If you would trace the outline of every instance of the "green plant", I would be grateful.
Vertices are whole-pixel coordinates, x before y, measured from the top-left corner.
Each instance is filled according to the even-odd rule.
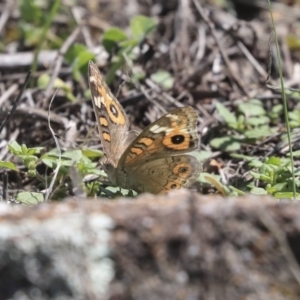
[[[253,144],[258,140],[269,136],[275,133],[277,129],[272,127],[271,126],[271,118],[264,108],[262,102],[256,99],[253,99],[238,105],[238,109],[236,114],[233,113],[221,103],[216,103],[216,107],[218,112],[225,122],[225,123],[231,131],[231,134],[223,137],[218,137],[211,140],[210,145],[215,148],[231,152],[239,150],[243,144],[248,143]]]
[[[94,59],[95,55],[89,51],[85,45],[76,43],[76,44],[72,45],[65,55],[65,58],[68,63],[71,67],[72,68],[73,76],[75,80],[80,81],[83,75],[85,77],[87,73],[87,66],[89,61],[93,59]]]
[[[291,136],[289,120],[288,115],[287,102],[283,77],[283,71],[281,59],[281,55],[280,53],[278,39],[273,16],[271,7],[271,3],[270,0],[268,0],[269,9],[271,18],[273,31],[275,39],[276,51],[276,55],[278,66],[280,82],[282,99],[283,101],[283,108],[287,132],[289,149],[290,159],[291,172],[292,176],[292,180],[293,198],[296,198],[296,184],[294,168],[293,152],[292,151]]]
[[[37,58],[39,53],[48,37],[49,38],[51,24],[61,5],[60,0],[49,1],[46,9],[50,13],[45,13],[41,6],[36,1],[32,0],[20,0],[19,5],[21,14],[21,18],[20,27],[24,35],[26,45],[36,45],[34,56],[34,59],[31,70],[34,71],[37,69]]]
[[[70,173],[71,168],[75,168],[80,177],[90,174],[92,174],[103,177],[107,177],[105,173],[97,168],[97,163],[92,160],[102,158],[103,154],[102,151],[93,150],[89,149],[64,151],[60,157],[56,149],[50,151],[43,154],[41,154],[43,147],[27,148],[26,144],[20,145],[14,141],[8,145],[9,150],[16,158],[20,159],[23,166],[18,166],[13,162],[0,161],[0,167],[12,171],[22,174],[38,181],[38,185],[40,189],[48,188],[49,184],[53,178],[53,174],[60,160],[60,166],[55,181],[53,190],[51,194],[51,199],[60,199],[65,197],[68,195],[67,190],[65,187],[67,182],[71,182]],[[29,204],[44,201],[44,193],[38,191],[30,192],[22,191],[17,194],[16,199],[20,202]],[[86,183],[83,187],[87,195],[91,196],[100,193],[102,188],[100,182]],[[42,174],[37,170],[42,164],[46,170],[48,168],[49,171]]]
[[[248,184],[249,192],[254,194],[263,195],[270,195],[276,198],[287,198],[292,199],[294,198],[293,185],[295,184],[299,191],[300,185],[300,178],[299,180],[300,171],[297,170],[294,177],[292,171],[290,159],[286,158],[281,158],[273,156],[265,159],[263,162],[255,158],[247,157],[243,156],[243,158],[249,161],[249,166],[253,168],[249,173],[251,174],[254,180],[251,179],[250,183]],[[300,199],[300,193],[296,193],[296,199]],[[242,157],[237,155],[233,155],[233,157]]]
[[[137,15],[130,20],[130,35],[127,35],[124,31],[119,28],[114,27],[106,31],[103,36],[102,42],[104,47],[109,54],[113,57],[113,61],[112,65],[109,70],[106,77],[106,81],[109,85],[114,79],[116,71],[118,70],[125,64],[126,60],[130,60],[135,58],[136,56],[133,50],[136,47],[156,28],[156,22],[154,19],[141,15]]]

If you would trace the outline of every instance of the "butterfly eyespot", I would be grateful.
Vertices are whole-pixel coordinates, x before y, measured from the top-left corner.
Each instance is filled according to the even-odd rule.
[[[185,136],[181,135],[176,135],[172,137],[171,136],[171,140],[173,144],[180,144],[184,142],[185,138]]]
[[[186,173],[188,170],[189,169],[185,167],[182,167],[179,169],[179,173]]]
[[[119,107],[118,106],[116,100],[113,99],[107,92],[105,100],[107,113],[108,113],[109,120],[113,123],[119,125],[123,125],[127,122],[125,114],[123,113],[121,108]]]
[[[178,187],[178,185],[174,183],[175,184],[171,184],[170,188],[173,189],[179,188]]]
[[[169,149],[172,149],[178,151],[184,150],[188,149],[190,145],[191,139],[190,135],[186,134],[182,134],[182,132],[181,130],[177,130],[177,132],[173,132],[165,136],[162,142],[165,147]]]
[[[116,117],[118,117],[118,111],[114,105],[112,104],[111,103],[109,108],[112,114]]]
[[[182,178],[186,178],[190,173],[191,175],[192,169],[191,171],[191,166],[185,163],[181,163],[177,165],[172,169],[173,173],[181,177]]]

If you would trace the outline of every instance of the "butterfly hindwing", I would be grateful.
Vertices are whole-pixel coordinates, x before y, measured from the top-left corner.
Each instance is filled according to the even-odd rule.
[[[119,165],[122,166],[128,166],[138,164],[151,158],[156,158],[190,152],[198,148],[199,140],[196,129],[198,116],[195,110],[191,107],[187,106],[187,107],[178,108],[166,114],[151,124],[140,133],[132,142],[125,151],[120,160]]]

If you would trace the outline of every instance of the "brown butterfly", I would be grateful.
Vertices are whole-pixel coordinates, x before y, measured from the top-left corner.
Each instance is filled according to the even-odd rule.
[[[129,120],[124,110],[118,101],[111,92],[96,65],[91,60],[89,63],[89,82],[92,95],[92,100],[100,133],[100,137],[106,158],[103,164],[105,170],[110,180],[119,187],[130,189],[140,192],[158,193],[189,186],[196,181],[202,169],[200,162],[193,155],[185,154],[198,148],[199,141],[196,129],[198,116],[195,110],[189,106],[176,109],[166,114],[151,124],[140,133],[129,131]]]

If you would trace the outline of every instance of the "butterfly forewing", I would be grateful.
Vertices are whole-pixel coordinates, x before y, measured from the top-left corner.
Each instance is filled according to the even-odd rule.
[[[94,63],[90,61],[89,66],[89,83],[92,96],[92,100],[95,113],[99,129],[101,142],[105,153],[109,161],[116,167],[119,159],[129,143],[132,139],[127,138],[128,134],[129,122],[126,113],[118,101],[111,92],[104,80],[98,68]]]

